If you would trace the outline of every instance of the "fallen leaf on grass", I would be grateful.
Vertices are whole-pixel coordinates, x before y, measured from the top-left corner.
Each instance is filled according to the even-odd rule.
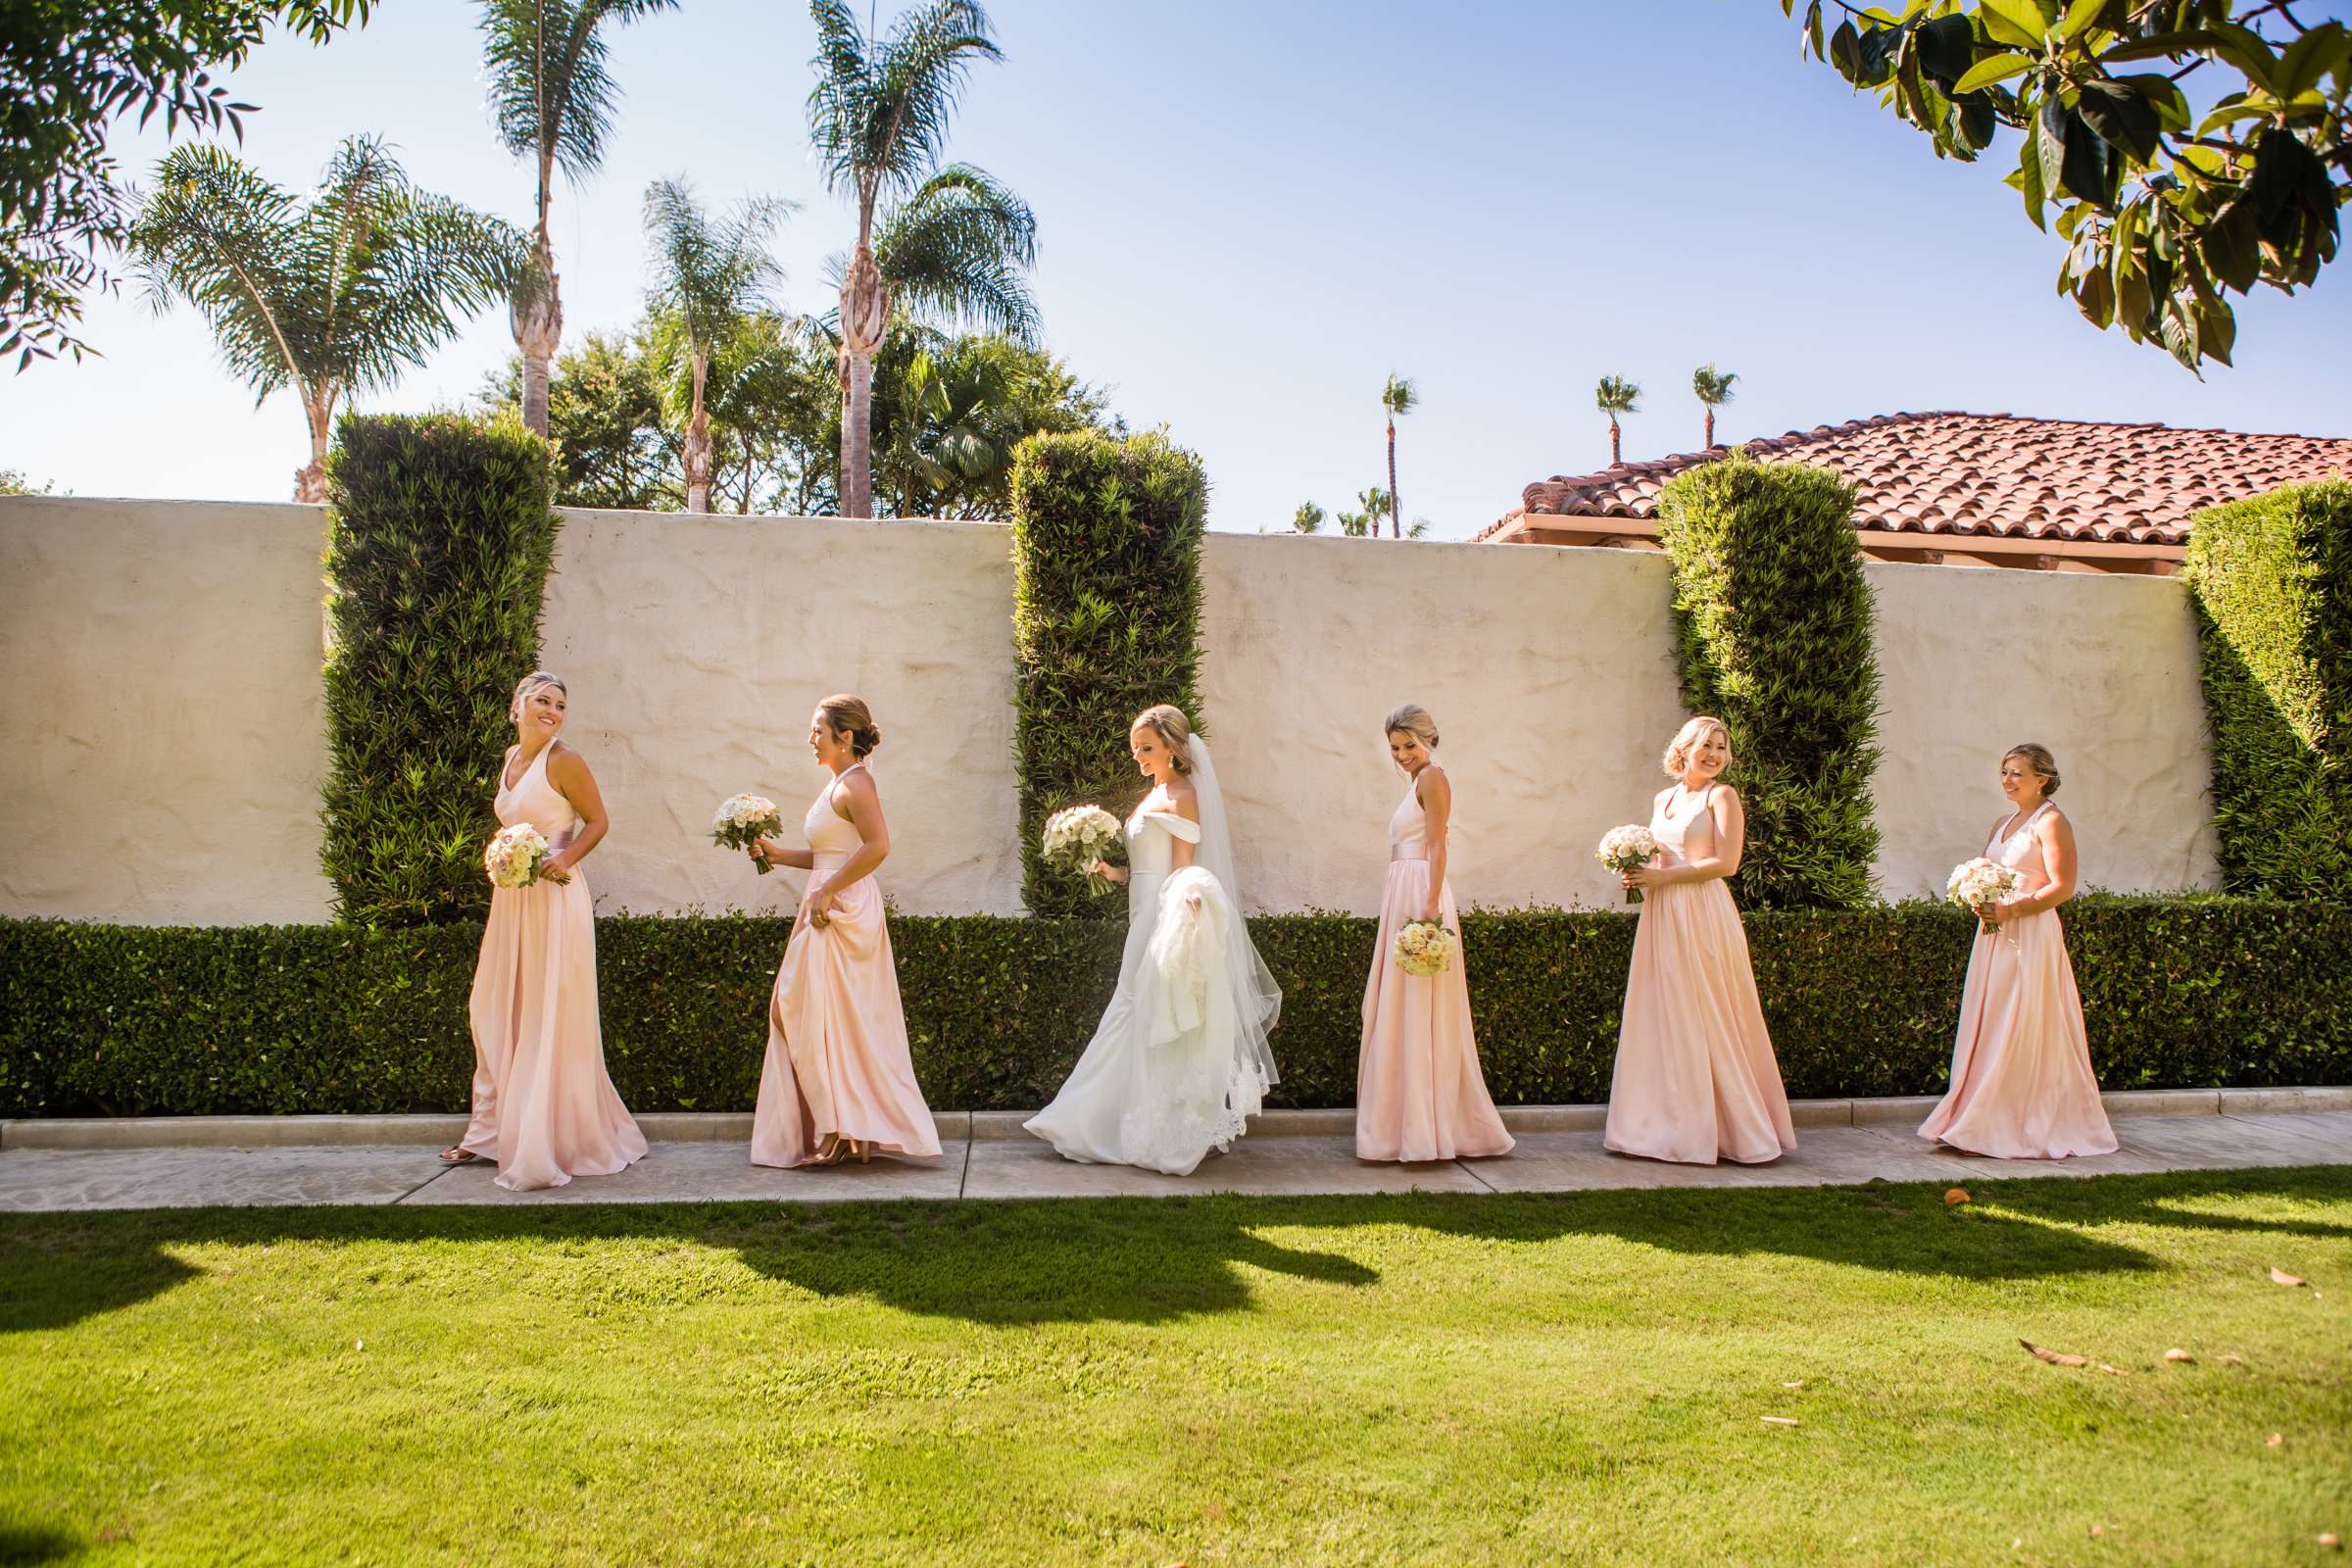
[[[2130,1375],[2129,1370],[2101,1362],[2096,1364],[2096,1369],[2104,1373],[2115,1375]]]
[[[1793,1427],[1799,1425],[1797,1419],[1778,1416],[1765,1416],[1760,1418],[1763,1423],[1785,1425]]]
[[[1795,1390],[1805,1387],[1805,1380],[1796,1380],[1783,1383],[1782,1388]]]
[[[2278,1447],[2283,1446],[2285,1441],[2282,1433],[2274,1432],[2266,1440],[2266,1446]]]
[[[2341,1544],[2339,1537],[2335,1533],[2330,1532],[2321,1534],[2318,1538],[2318,1544],[2327,1549],[2339,1549]]]
[[[2189,1352],[2182,1348],[2176,1348],[2167,1349],[2163,1358],[2166,1362],[2194,1364],[2196,1358]]]
[[[2103,1538],[2105,1532],[2101,1525],[2094,1523],[2089,1528],[2089,1535],[2093,1538]]]
[[[2271,1280],[2276,1284],[2285,1287],[2304,1287],[2308,1282],[2303,1278],[2289,1273],[2273,1265],[2269,1271]]]
[[[1966,1204],[1972,1201],[1971,1196],[1964,1188],[1954,1187],[1947,1190],[1943,1196],[1943,1201],[1948,1205]]]
[[[2051,1364],[2065,1366],[2082,1366],[2087,1364],[2087,1357],[2054,1350],[2021,1338],[2019,1343],[2035,1358]]]
[[[2242,1366],[2246,1364],[2245,1357],[2234,1352],[2227,1352],[2218,1358],[2221,1364]]]

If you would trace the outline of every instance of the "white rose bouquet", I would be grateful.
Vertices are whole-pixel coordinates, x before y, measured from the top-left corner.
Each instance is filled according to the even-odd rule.
[[[1102,885],[1103,880],[1091,869],[1124,837],[1121,823],[1099,806],[1084,805],[1058,810],[1049,817],[1042,832],[1042,852],[1049,864],[1066,873],[1085,875],[1091,884]]]
[[[1620,874],[1647,865],[1658,857],[1659,847],[1649,828],[1642,824],[1627,824],[1609,830],[1600,840],[1596,857],[1611,871]],[[1637,887],[1627,889],[1625,902],[1632,905],[1643,902],[1643,891]]]
[[[750,856],[758,873],[764,875],[773,867],[756,852],[759,839],[782,833],[782,822],[779,810],[772,801],[750,794],[738,794],[723,802],[713,815],[710,836],[720,847],[743,850]]]
[[[540,879],[551,849],[543,835],[531,824],[525,822],[504,827],[489,841],[484,854],[484,863],[489,879],[496,888],[524,889]]]
[[[1424,977],[1438,975],[1450,966],[1457,945],[1456,939],[1446,927],[1437,922],[1414,920],[1406,923],[1399,929],[1393,946],[1393,956],[1398,967],[1409,976]]]
[[[1982,856],[1963,862],[1954,868],[1947,880],[1947,900],[1972,910],[1999,903],[2020,885],[2022,878],[2018,871]],[[1989,921],[1981,921],[1981,928],[1986,934],[1993,934],[1997,928]]]

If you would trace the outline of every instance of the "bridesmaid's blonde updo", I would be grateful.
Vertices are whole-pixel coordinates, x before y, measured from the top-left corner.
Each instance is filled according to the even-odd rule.
[[[817,711],[828,730],[845,741],[860,761],[878,748],[882,737],[865,701],[857,695],[844,693],[826,697],[817,706]]]
[[[1433,751],[1440,745],[1440,735],[1432,715],[1420,705],[1408,704],[1397,708],[1389,714],[1383,726],[1383,738],[1401,731],[1415,737],[1424,748]]]
[[[531,696],[543,690],[552,689],[568,697],[567,688],[563,678],[551,671],[536,670],[522,677],[515,687],[510,706],[510,720],[518,724],[521,720],[524,705]]]
[[[1690,757],[1702,745],[1710,734],[1719,732],[1723,735],[1726,754],[1724,768],[1727,772],[1732,765],[1731,741],[1727,725],[1717,717],[1702,715],[1690,719],[1677,733],[1666,750],[1662,759],[1664,771],[1668,776],[1680,779],[1688,767]]]
[[[2061,780],[2060,772],[2049,750],[2038,743],[2021,743],[2003,754],[2002,760],[2023,760],[2042,780],[2041,798],[2047,800],[2057,793]]]
[[[1191,722],[1181,709],[1169,704],[1159,704],[1146,710],[1136,717],[1130,727],[1130,732],[1140,729],[1149,729],[1158,737],[1169,751],[1172,768],[1179,773],[1190,773],[1189,744],[1193,733]]]

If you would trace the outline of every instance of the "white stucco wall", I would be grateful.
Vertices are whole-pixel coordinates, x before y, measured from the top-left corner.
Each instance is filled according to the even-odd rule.
[[[154,924],[317,921],[329,915],[331,889],[318,868],[319,787],[326,765],[320,677],[322,512],[313,507],[0,497],[0,911]]]
[[[1403,778],[1389,760],[1381,723],[1395,706],[1417,701],[1436,717],[1456,798],[1450,875],[1464,905],[1616,905],[1622,897],[1592,854],[1607,827],[1647,816],[1650,798],[1664,781],[1656,760],[1681,719],[1668,606],[1669,566],[1662,555],[1409,541],[1380,544],[1339,537],[1211,535],[1205,548],[1202,698],[1230,808],[1247,899],[1261,908],[1376,911],[1386,872],[1388,819],[1403,796]]]
[[[760,877],[704,838],[710,808],[737,789],[771,795],[794,822],[822,780],[803,746],[808,708],[834,689],[866,695],[886,734],[875,763],[895,834],[883,885],[907,912],[1018,911],[1007,532],[993,525],[566,513],[546,612],[547,662],[571,682],[571,738],[594,763],[616,827],[588,868],[601,909],[650,912],[787,906],[801,877]],[[1438,716],[1458,798],[1454,883],[1465,905],[1619,905],[1590,850],[1605,827],[1645,815],[1663,745],[1679,721],[1665,559],[1634,552],[1216,534],[1205,545],[1202,693],[1253,907],[1370,910],[1385,868],[1385,824],[1402,790],[1378,729],[1390,707],[1417,700]],[[317,870],[318,786],[326,764],[318,678],[321,514],[291,506],[0,498],[0,909],[149,924],[323,919],[330,892]],[[1889,898],[1934,893],[2002,807],[1991,781],[2003,748],[2037,738],[2058,754],[2088,885],[2148,891],[2216,884],[2195,639],[2182,588],[2172,580],[1873,564],[1884,686],[1881,878]],[[127,832],[122,854],[91,852]]]
[[[2210,757],[2198,677],[2198,647],[2185,586],[2177,579],[1873,563],[1865,570],[1876,598],[1884,757],[1875,782],[1882,891],[1886,898],[1939,897],[1951,866],[1981,852],[1986,833],[2008,809],[1997,783],[1999,759],[2011,745],[2034,740],[2052,750],[2064,780],[2057,799],[2076,828],[2082,884],[2119,891],[2173,891],[2220,886],[2209,796]]]
[[[546,662],[569,682],[568,737],[591,760],[615,827],[587,868],[602,911],[789,907],[804,877],[784,870],[760,878],[742,856],[717,850],[707,838],[710,814],[724,797],[744,790],[776,800],[796,844],[803,812],[825,780],[805,744],[811,708],[828,693],[853,690],[867,699],[885,737],[872,764],[892,830],[892,854],[880,881],[905,912],[1019,912],[1017,806],[1011,760],[1011,576],[1005,528],[957,523],[670,515],[566,511],[545,618]]]

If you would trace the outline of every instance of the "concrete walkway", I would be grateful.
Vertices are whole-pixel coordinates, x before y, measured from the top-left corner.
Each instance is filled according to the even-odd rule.
[[[950,1113],[939,1117],[945,1156],[933,1165],[893,1162],[792,1172],[752,1167],[746,1157],[749,1116],[654,1114],[640,1118],[655,1147],[646,1161],[614,1177],[581,1179],[562,1189],[514,1195],[495,1188],[488,1165],[440,1166],[435,1151],[459,1134],[462,1117],[248,1117],[0,1122],[0,1212],[208,1206],[630,1202],[729,1200],[981,1200],[1236,1193],[1259,1195],[1539,1192],[1682,1187],[1799,1187],[1884,1180],[1955,1183],[2023,1176],[2352,1164],[2352,1089],[2143,1092],[2105,1097],[2122,1146],[2115,1155],[2060,1161],[1994,1161],[1936,1149],[1913,1136],[1932,1100],[1798,1102],[1799,1149],[1770,1166],[1686,1166],[1624,1158],[1601,1149],[1602,1106],[1509,1107],[1503,1114],[1521,1142],[1507,1157],[1399,1166],[1356,1161],[1350,1111],[1269,1112],[1234,1150],[1185,1178],[1065,1161],[1019,1129],[1019,1113]]]

